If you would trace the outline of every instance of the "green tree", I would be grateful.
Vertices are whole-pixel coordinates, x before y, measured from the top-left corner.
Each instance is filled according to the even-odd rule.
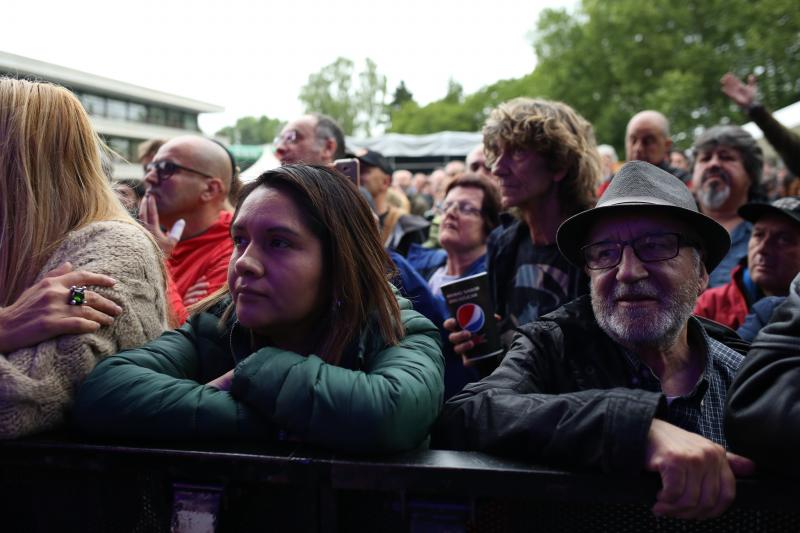
[[[673,138],[680,147],[690,146],[697,128],[731,121],[742,122],[744,118],[719,90],[719,79],[729,69],[741,76],[756,70],[764,72],[761,82],[765,103],[774,108],[786,105],[794,100],[800,87],[800,12],[789,0],[766,0],[759,2],[735,0],[676,3],[658,0],[643,4],[633,0],[583,0],[579,9],[572,14],[564,10],[545,10],[539,18],[533,38],[538,64],[533,76],[536,86],[544,96],[561,99],[574,107],[593,123],[599,140],[623,148],[625,127],[629,118],[639,110],[650,108],[663,112],[671,121]]]
[[[394,91],[392,100],[389,105],[392,110],[396,110],[401,108],[405,104],[413,101],[413,95],[407,88],[404,81],[402,79]]]
[[[404,133],[421,134],[447,130],[454,131],[475,131],[479,129],[483,119],[483,113],[479,102],[471,97],[464,97],[463,88],[457,81],[449,79],[446,96],[441,100],[436,101],[422,107],[412,100],[391,111],[391,126],[387,131]]]
[[[266,144],[272,142],[286,122],[264,116],[258,118],[251,116],[239,118],[235,125],[226,127],[219,130],[215,135],[226,137],[234,144],[242,144],[255,145]]]
[[[800,12],[792,0],[713,0],[682,2],[659,0],[643,3],[637,0],[583,0],[575,10],[547,9],[542,12],[531,35],[538,62],[535,70],[524,77],[499,81],[453,103],[453,94],[424,106],[406,105],[392,112],[391,131],[417,133],[460,128],[479,129],[487,113],[499,103],[517,96],[540,97],[565,101],[593,123],[598,141],[614,145],[623,152],[625,127],[630,116],[643,109],[658,109],[670,119],[673,137],[677,145],[684,148],[690,146],[698,128],[726,122],[745,122],[745,117],[719,90],[719,80],[725,72],[732,71],[742,78],[755,71],[764,103],[773,110],[796,101],[800,88]]]
[[[370,137],[376,129],[388,121],[386,102],[387,92],[387,87],[386,77],[378,73],[376,64],[368,57],[365,61],[365,69],[358,75],[360,83],[355,95],[355,100],[357,111],[356,126],[364,136]]]
[[[386,122],[386,78],[378,72],[376,64],[370,58],[366,59],[364,69],[356,76],[354,71],[355,65],[350,59],[339,57],[332,63],[324,67],[318,72],[310,75],[307,82],[301,89],[299,97],[307,112],[317,112],[326,114],[335,119],[347,134],[360,133],[368,136],[372,134],[376,127]]]

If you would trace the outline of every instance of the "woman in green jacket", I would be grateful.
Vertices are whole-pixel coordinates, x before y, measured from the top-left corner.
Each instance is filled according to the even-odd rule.
[[[287,165],[265,173],[242,190],[231,229],[234,251],[230,262],[227,286],[202,304],[185,325],[140,348],[123,352],[98,365],[78,392],[74,415],[78,426],[98,434],[166,439],[289,438],[343,451],[375,453],[412,449],[423,443],[440,409],[443,390],[443,361],[436,327],[395,294],[385,275],[392,265],[381,245],[372,213],[354,185],[345,177],[324,167]]]

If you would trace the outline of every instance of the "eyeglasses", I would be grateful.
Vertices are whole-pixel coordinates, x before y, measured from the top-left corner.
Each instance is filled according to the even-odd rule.
[[[490,172],[492,170],[486,164],[485,162],[478,161],[474,161],[470,164],[469,168],[471,172],[477,172],[481,169],[483,169]]]
[[[480,217],[482,213],[481,209],[474,206],[465,201],[456,202],[454,201],[450,201],[448,202],[444,202],[441,206],[442,213],[447,213],[452,207],[456,207],[456,209],[459,214],[471,216]]]
[[[289,130],[277,136],[273,141],[273,146],[277,146],[283,143],[288,144],[297,144],[302,138],[296,130]]]
[[[661,233],[646,235],[627,241],[606,241],[592,244],[585,246],[581,249],[588,268],[594,270],[608,269],[617,266],[621,261],[623,250],[626,245],[630,245],[638,259],[643,262],[656,262],[671,259],[677,256],[681,246],[696,246],[696,244],[686,239],[678,233]]]
[[[170,179],[174,174],[180,170],[182,170],[200,175],[207,178],[213,178],[213,176],[202,172],[173,162],[168,160],[162,160],[155,162],[150,162],[144,166],[145,172],[148,173],[155,169],[159,182]]]

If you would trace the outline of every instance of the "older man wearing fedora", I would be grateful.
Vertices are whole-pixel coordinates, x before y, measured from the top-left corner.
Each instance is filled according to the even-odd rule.
[[[749,460],[726,452],[722,423],[725,394],[742,359],[731,331],[691,315],[697,297],[707,284],[708,274],[728,251],[730,239],[724,227],[698,211],[692,195],[680,180],[647,162],[633,161],[624,165],[595,207],[569,218],[557,230],[557,245],[566,258],[589,274],[591,294],[572,301],[534,323],[520,327],[503,363],[490,377],[469,385],[446,404],[437,437],[446,447],[481,450],[567,465],[601,467],[605,472],[636,473],[644,469],[660,473],[662,483],[653,512],[690,519],[720,515],[735,497],[735,474],[746,474],[754,467]]]

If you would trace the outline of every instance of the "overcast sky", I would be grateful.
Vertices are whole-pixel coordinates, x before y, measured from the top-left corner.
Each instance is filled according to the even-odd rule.
[[[209,134],[245,115],[265,115],[287,121],[304,111],[296,96],[309,75],[341,56],[355,60],[359,69],[365,57],[371,57],[388,80],[389,93],[402,79],[421,105],[443,97],[450,77],[461,83],[467,93],[500,79],[521,76],[532,71],[536,60],[529,40],[540,10],[546,7],[572,7],[574,0],[475,0],[335,1],[193,1],[147,0],[123,2],[105,0],[43,1],[8,0],[3,2],[0,50],[223,106],[225,113],[201,115],[200,126]]]

